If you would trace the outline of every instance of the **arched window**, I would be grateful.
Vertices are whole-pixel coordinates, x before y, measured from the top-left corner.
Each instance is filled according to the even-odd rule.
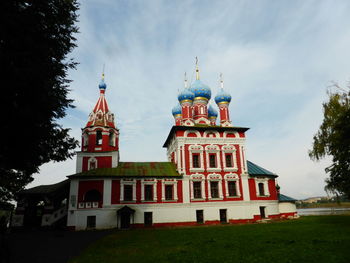
[[[109,145],[111,146],[115,146],[115,135],[112,130],[111,132],[110,130],[109,137]]]
[[[98,130],[97,132],[96,130],[96,145],[101,145],[102,143],[102,131]]]
[[[265,194],[264,187],[264,183],[259,183],[258,186],[259,190],[259,194],[260,196],[264,196]]]
[[[83,135],[83,139],[84,141],[83,146],[87,146],[88,144],[88,139],[89,137],[87,133],[84,133]]]
[[[102,196],[100,192],[98,190],[94,189],[87,191],[84,196],[84,202],[98,202],[102,200]]]
[[[91,160],[89,160],[89,163],[88,170],[92,170],[97,168],[97,163],[95,158],[91,158]]]

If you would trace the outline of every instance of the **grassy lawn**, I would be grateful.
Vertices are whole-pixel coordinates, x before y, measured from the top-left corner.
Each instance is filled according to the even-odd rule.
[[[283,221],[263,224],[207,226],[180,228],[146,229],[138,229],[126,231],[117,231],[91,245],[77,258],[73,259],[69,263],[108,262],[242,262],[255,262],[259,263],[266,262],[301,262],[350,262],[350,215],[340,215],[336,216],[313,216],[303,217],[297,220]]]

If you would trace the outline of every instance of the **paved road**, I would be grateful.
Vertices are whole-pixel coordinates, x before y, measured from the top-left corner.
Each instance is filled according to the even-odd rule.
[[[65,263],[73,257],[79,255],[82,250],[95,241],[107,235],[113,231],[111,230],[97,231],[86,231],[72,232],[60,230],[30,230],[12,233],[1,237],[0,252],[0,262],[13,263]]]

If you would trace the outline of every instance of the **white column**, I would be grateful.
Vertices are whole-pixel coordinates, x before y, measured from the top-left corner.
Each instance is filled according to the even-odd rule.
[[[161,200],[164,201],[165,199],[165,186],[164,179],[162,179],[161,182],[161,190],[162,188]]]
[[[190,203],[190,180],[189,177],[185,176],[187,177],[184,176],[182,180],[182,189],[183,199],[183,203]],[[193,189],[192,189],[191,193],[191,197],[193,194]],[[192,188],[192,185],[191,187]]]
[[[239,146],[240,161],[241,169],[243,174],[245,171],[245,167],[243,161],[243,151],[242,146]]]
[[[78,152],[77,151],[76,164],[76,173],[78,173],[82,172],[82,162],[83,158],[82,153]]]
[[[178,200],[177,189],[177,180],[176,180],[173,186],[174,194],[173,192],[174,196],[174,200],[178,201],[176,200]]]
[[[177,146],[175,152],[176,154],[175,155],[176,157],[177,169],[180,173],[181,169],[181,155],[180,148],[181,147]]]
[[[111,205],[111,189],[112,185],[111,183],[111,179],[104,179],[104,188],[103,193],[104,191],[103,198],[103,207],[110,207]]]
[[[201,184],[201,198],[206,199],[205,192],[205,181],[206,180],[202,179]],[[211,197],[210,194],[209,194],[209,199]],[[210,186],[209,188],[209,193],[210,193]]]
[[[222,180],[221,180],[218,182],[219,186],[219,198],[223,198],[222,184]]]
[[[71,179],[70,182],[69,204],[69,206],[67,218],[67,226],[75,226],[77,225],[76,221],[78,202],[78,186],[79,181],[77,180]]]
[[[210,180],[207,180],[208,194],[208,198],[211,199],[212,198],[211,191]],[[205,194],[205,189],[203,189],[204,191]],[[202,192],[203,194],[203,191]],[[203,198],[203,195],[202,196]]]
[[[153,182],[153,201],[156,201],[157,199],[157,193],[158,195],[157,190],[157,183],[158,185],[157,179],[154,184]]]
[[[133,192],[133,201],[136,201],[136,189],[137,181],[133,182],[132,186]]]
[[[124,182],[123,184],[122,180],[120,180],[120,200],[123,201],[124,201]]]
[[[116,152],[112,152],[112,167],[116,167],[118,166],[119,156],[119,151],[114,151]]]
[[[250,199],[249,187],[248,180],[248,174],[244,173],[241,175],[242,187],[242,191],[244,192],[240,194],[243,195],[243,200],[245,201],[249,201]]]
[[[242,157],[244,161],[243,162],[243,166],[244,172],[248,173],[247,172],[247,163],[245,151],[245,147],[243,145],[242,147]]]
[[[145,184],[143,178],[141,181],[141,201],[144,201],[145,199]]]
[[[186,167],[185,152],[185,145],[182,145],[182,170],[183,174],[186,174]]]

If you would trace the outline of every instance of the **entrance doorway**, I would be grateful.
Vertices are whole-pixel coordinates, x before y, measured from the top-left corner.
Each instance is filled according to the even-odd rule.
[[[260,215],[262,219],[266,218],[266,212],[265,214],[266,210],[265,212],[266,207],[262,206],[258,208],[260,209]]]
[[[220,222],[223,223],[227,223],[227,209],[221,209],[219,210],[220,214]]]
[[[120,219],[120,226],[118,226],[122,229],[126,229],[130,228],[131,222],[131,218],[132,218],[134,222],[134,216],[135,210],[127,206],[125,206],[117,210],[117,216],[118,222]]]
[[[96,216],[87,216],[87,229],[92,229],[96,228]]]
[[[153,222],[152,212],[144,212],[144,225],[147,227],[152,226]]]
[[[196,219],[197,223],[201,224],[205,222],[204,221],[203,210],[196,210]]]
[[[121,225],[121,229],[126,229],[130,228],[130,214],[124,213],[120,215]]]

